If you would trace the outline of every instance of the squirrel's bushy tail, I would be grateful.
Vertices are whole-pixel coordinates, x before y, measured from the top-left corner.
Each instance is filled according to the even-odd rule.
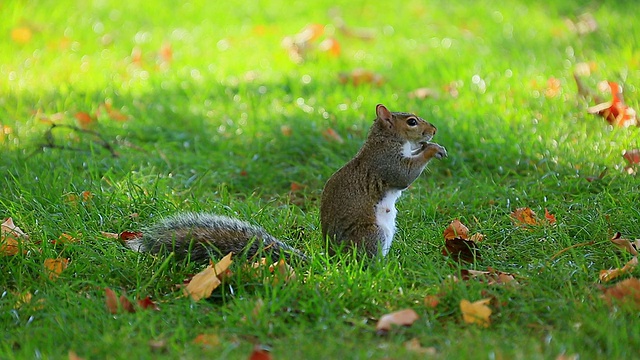
[[[246,254],[247,257],[252,257],[261,252],[269,254],[276,258],[281,254],[288,258],[306,259],[305,255],[280,241],[268,233],[262,228],[234,218],[206,213],[196,213],[188,212],[178,214],[165,218],[143,230],[143,236],[137,239],[129,241],[125,244],[133,250],[141,252],[150,252],[155,254],[174,252],[177,259],[189,259],[196,262],[205,262],[212,258],[219,258],[231,252],[235,255]]]

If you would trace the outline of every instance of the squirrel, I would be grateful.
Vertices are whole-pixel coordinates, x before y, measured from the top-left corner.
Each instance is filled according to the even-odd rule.
[[[330,255],[356,248],[359,257],[371,258],[379,254],[387,256],[394,236],[396,214],[395,203],[401,194],[421,173],[430,159],[447,157],[446,148],[430,141],[436,132],[436,127],[413,114],[401,112],[390,112],[383,104],[377,104],[376,117],[365,142],[354,158],[332,175],[325,185],[322,193],[320,215],[323,239],[328,241]],[[306,255],[279,240],[260,227],[238,219],[206,213],[186,212],[165,218],[143,230],[141,237],[127,241],[126,246],[133,250],[141,252],[162,253],[173,252],[176,258],[205,263],[213,255],[225,255],[230,252],[236,255],[244,254],[251,258],[262,252],[303,260],[308,260]]]

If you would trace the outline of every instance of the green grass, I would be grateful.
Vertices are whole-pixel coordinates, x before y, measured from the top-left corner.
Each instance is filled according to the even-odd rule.
[[[596,68],[585,81],[593,90],[600,79],[624,83],[626,103],[639,110],[640,58],[636,3],[616,1],[543,3],[475,1],[407,1],[402,4],[344,0],[330,7],[322,2],[190,2],[182,4],[166,1],[39,2],[18,0],[0,3],[0,174],[0,218],[10,217],[31,237],[23,255],[0,257],[0,358],[66,358],[70,350],[85,358],[247,358],[255,342],[270,347],[274,358],[422,358],[402,345],[412,338],[437,349],[437,358],[554,358],[561,353],[578,354],[583,358],[639,358],[640,338],[637,310],[608,307],[599,296],[598,271],[623,265],[629,258],[607,243],[616,230],[628,238],[640,237],[640,181],[624,171],[623,151],[640,147],[638,129],[615,129],[585,111],[593,103],[578,96],[572,75],[577,62],[592,62]],[[389,255],[381,264],[333,263],[324,256],[318,217],[322,185],[361,145],[378,102],[393,110],[414,112],[438,126],[437,142],[448,148],[449,159],[434,162],[399,202],[398,234]],[[164,215],[186,210],[214,212],[238,217],[260,225],[313,257],[312,264],[298,269],[298,280],[283,287],[243,281],[242,271],[208,301],[179,300],[174,285],[199,270],[197,265],[138,255],[99,233],[138,229]],[[518,274],[521,286],[490,286],[474,281],[443,285],[446,278],[459,272],[441,253],[443,229],[455,218],[487,237],[480,247],[482,261],[469,266],[483,271],[488,267]],[[310,23],[329,24],[328,32],[335,30],[332,14],[337,9],[348,26],[371,29],[376,37],[367,41],[334,32],[343,52],[337,57],[313,50],[301,65],[292,61],[280,42]],[[119,156],[113,157],[89,135],[60,127],[53,130],[56,144],[82,151],[42,147],[49,126],[42,118],[60,117],[57,123],[77,126],[77,112],[96,113],[106,101],[130,120],[118,122],[103,113],[90,127],[113,146]],[[130,298],[152,296],[162,310],[112,315],[105,308],[104,287],[126,292]],[[385,313],[411,306],[421,317],[412,327],[395,329],[386,336],[375,335],[375,320]],[[459,308],[460,299],[476,300],[493,297],[490,328],[464,324]],[[513,226],[508,214],[524,205],[543,215],[545,208],[558,217],[557,225],[524,230]],[[381,86],[341,84],[339,74],[361,67],[385,78]],[[598,22],[598,30],[581,36],[570,30],[566,21],[590,12]],[[42,269],[45,258],[70,258],[69,267],[53,282]],[[202,333],[218,334],[220,344],[209,349],[192,343]],[[417,87],[435,88],[441,96],[421,100],[407,96]],[[443,298],[435,310],[423,306],[424,296],[440,293]],[[544,95],[550,77],[562,82],[558,96]],[[33,33],[27,42],[12,41],[12,31],[23,28]],[[51,244],[64,232],[81,239],[69,245]],[[328,140],[323,134],[330,127],[342,136],[344,143]],[[33,293],[31,303],[16,308],[18,294]],[[594,245],[573,248],[552,260],[554,254],[572,245],[594,240]],[[159,49],[169,44],[173,60],[164,63]],[[164,349],[154,353],[149,344],[153,339],[166,342]],[[94,196],[88,201],[69,201],[86,190]],[[290,195],[292,181],[305,185],[303,191]],[[444,88],[455,82],[459,96],[450,96]],[[259,298],[266,304],[258,315],[251,315]],[[602,180],[585,181],[609,169]],[[281,132],[282,125],[291,127],[290,137]]]

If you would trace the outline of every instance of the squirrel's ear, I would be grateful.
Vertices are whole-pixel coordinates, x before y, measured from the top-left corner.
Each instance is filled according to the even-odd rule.
[[[376,114],[378,119],[384,120],[390,123],[391,123],[392,117],[391,113],[384,105],[380,104],[379,103],[376,107]]]

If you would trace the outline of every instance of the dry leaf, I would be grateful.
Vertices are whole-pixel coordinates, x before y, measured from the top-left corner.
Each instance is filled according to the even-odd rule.
[[[272,358],[269,352],[263,348],[259,345],[255,344],[252,352],[249,357],[249,360],[271,360]]]
[[[490,303],[491,299],[487,298],[472,303],[465,299],[461,300],[460,304],[460,308],[463,316],[463,320],[467,323],[471,324],[475,323],[483,327],[488,327],[490,324],[490,316],[492,311],[487,305]]]
[[[328,38],[324,40],[317,46],[319,50],[327,53],[334,57],[338,57],[340,55],[341,51],[341,47],[339,42],[334,38]]]
[[[514,275],[506,272],[499,271],[489,268],[489,271],[468,270],[464,269],[461,270],[461,276],[463,280],[477,279],[481,281],[486,281],[488,285],[502,284],[511,283],[517,284],[517,282]]]
[[[511,213],[511,217],[515,224],[522,227],[526,227],[528,225],[537,225],[538,221],[536,218],[536,214],[531,209],[527,207],[522,207],[524,208],[519,208],[515,210]]]
[[[417,313],[412,309],[406,309],[387,314],[382,316],[379,320],[376,326],[376,329],[379,334],[383,334],[389,331],[392,325],[409,326],[413,324],[419,317]]]
[[[640,239],[636,239],[633,243],[631,240],[621,238],[621,233],[617,232],[610,240],[615,246],[623,250],[627,251],[634,256],[638,255],[638,248],[640,248]]]
[[[293,131],[291,127],[292,126],[286,125],[282,125],[280,129],[283,136],[289,137],[291,136]]]
[[[45,259],[44,264],[46,271],[48,275],[49,279],[53,280],[57,278],[63,270],[67,268],[69,261],[68,259],[60,258],[53,259],[49,258],[50,259]]]
[[[604,102],[594,106],[590,107],[587,111],[592,114],[597,114],[603,117],[612,125],[622,127],[626,127],[634,125],[638,125],[638,123],[635,110],[627,106],[624,102],[622,94],[622,87],[615,82],[610,81],[605,83],[605,88],[607,85],[613,100]]]
[[[344,142],[343,138],[333,129],[331,128],[327,128],[323,133],[324,138],[329,141],[333,141],[339,143],[339,144],[343,144]]]
[[[282,282],[286,284],[291,281],[296,279],[296,274],[294,270],[284,259],[280,259],[278,262],[273,264],[269,267],[269,271],[275,275],[271,284],[276,285]]]
[[[547,83],[547,87],[544,92],[544,95],[549,98],[551,98],[555,97],[559,95],[562,89],[560,80],[552,77],[548,79]]]
[[[145,310],[150,309],[150,310],[159,311],[160,309],[158,305],[154,302],[148,296],[142,300],[138,300],[137,303],[139,307]]]
[[[51,243],[54,244],[67,244],[79,242],[80,240],[68,234],[64,233],[62,233],[57,240],[52,240]]]
[[[340,83],[344,84],[351,83],[355,86],[358,86],[366,84],[370,84],[378,86],[382,85],[384,83],[384,79],[381,75],[365,69],[356,69],[350,72],[343,72],[339,74],[339,79]]]
[[[424,299],[424,305],[429,308],[433,308],[432,309],[438,306],[440,302],[440,296],[436,295],[426,295]]]
[[[84,128],[89,126],[90,125],[94,122],[94,119],[89,113],[85,112],[77,112],[74,116],[78,121],[80,126]]]
[[[457,219],[454,219],[444,231],[443,234],[445,240],[449,240],[457,238],[468,239],[469,229],[464,225]]]
[[[545,207],[545,218],[548,222],[548,223],[552,225],[556,223],[556,220],[555,215],[551,214]]]
[[[635,308],[640,309],[640,281],[636,278],[629,278],[619,282],[613,286],[603,289],[603,297],[609,306],[614,303],[629,304],[634,306]]]
[[[630,174],[634,174],[636,171],[636,167],[640,162],[640,149],[631,149],[633,150],[626,151],[624,152],[623,157],[627,162],[628,164],[629,165],[625,166],[625,171]]]
[[[429,355],[433,356],[437,354],[436,348],[432,347],[428,347],[426,348],[421,346],[420,341],[416,338],[412,338],[412,339],[404,343],[405,348],[409,351],[420,354]]]
[[[220,340],[218,335],[216,334],[204,334],[204,333],[196,336],[196,337],[193,341],[194,344],[197,344],[206,347],[215,347],[219,345],[220,345]]]
[[[410,92],[408,95],[409,98],[423,100],[427,98],[438,98],[439,94],[437,90],[431,88],[423,87],[422,88],[418,88]]]
[[[230,253],[213,266],[210,265],[202,271],[194,276],[189,283],[184,289],[185,296],[190,296],[195,302],[203,298],[208,298],[214,289],[218,287],[221,283],[221,279],[219,278],[228,268],[232,262],[231,257],[233,253]]]
[[[600,281],[607,282],[612,280],[622,275],[632,272],[638,264],[638,260],[637,256],[628,261],[622,268],[611,269],[607,270],[601,270],[599,276]]]
[[[68,353],[68,359],[71,360],[83,360],[85,359],[77,355],[77,353],[71,350]]]
[[[109,288],[105,288],[105,302],[107,310],[112,314],[117,314],[119,309],[119,302],[117,296],[117,295],[114,291]]]

